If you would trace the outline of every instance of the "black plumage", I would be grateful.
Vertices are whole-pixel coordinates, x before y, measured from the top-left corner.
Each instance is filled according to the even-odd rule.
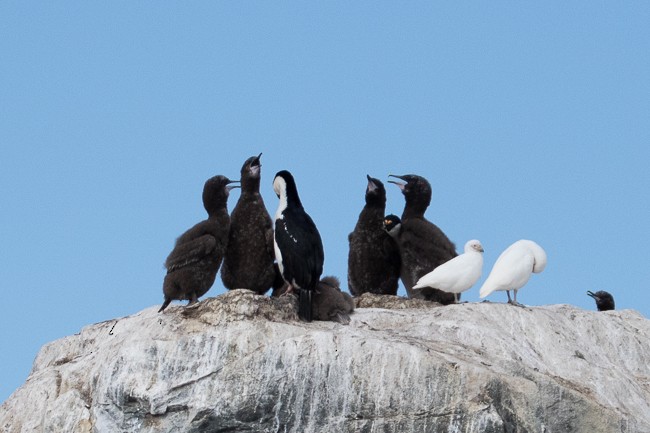
[[[246,288],[254,291],[259,294],[265,294],[271,287],[275,278],[273,236],[273,230],[272,221],[259,190],[261,174],[261,154],[247,159],[241,168],[241,195],[231,214],[231,223],[228,244],[221,268],[221,276],[224,286],[228,289]]]
[[[350,315],[354,310],[354,300],[349,294],[340,290],[340,283],[337,277],[331,276],[327,276],[320,280],[313,295],[313,320],[334,321],[346,325],[350,323]]]
[[[290,285],[289,291],[295,289],[299,290],[299,317],[306,321],[312,321],[312,293],[316,286],[322,273],[324,260],[324,255],[321,237],[312,219],[305,211],[299,198],[294,178],[288,171],[284,170],[277,173],[274,179],[273,187],[280,200],[275,217],[274,242],[276,259],[283,278]]]
[[[587,294],[595,300],[598,311],[604,311],[615,310],[615,302],[613,296],[609,293],[605,291],[599,291],[595,292],[587,291]]]
[[[388,214],[390,215],[385,216],[383,223],[383,228],[389,236],[397,242],[398,238],[401,228],[401,220],[398,216],[393,214]]]
[[[394,239],[390,237],[383,227],[386,202],[386,191],[382,182],[367,175],[368,183],[365,195],[365,205],[360,214],[354,230],[348,236],[349,244],[348,267],[348,287],[353,296],[359,296],[364,293],[384,294],[397,295],[400,272],[400,260],[399,251]]]
[[[401,176],[389,175],[406,182],[388,181],[399,186],[405,198],[405,207],[401,219],[401,226],[396,237],[402,262],[400,276],[409,298],[420,298],[447,304],[455,303],[454,294],[445,292],[435,289],[412,291],[412,288],[422,276],[430,272],[438,266],[457,256],[455,246],[442,231],[442,230],[425,218],[424,214],[430,203],[432,193],[430,184],[425,178],[415,175],[405,175]]]
[[[189,300],[189,304],[197,302],[198,298],[205,294],[213,284],[227,245],[230,221],[227,209],[227,200],[230,190],[238,186],[230,185],[234,182],[221,175],[210,178],[206,181],[203,191],[203,203],[208,215],[207,219],[198,223],[181,235],[176,241],[174,248],[165,261],[167,272],[163,284],[164,302],[158,312],[162,312],[172,300]]]

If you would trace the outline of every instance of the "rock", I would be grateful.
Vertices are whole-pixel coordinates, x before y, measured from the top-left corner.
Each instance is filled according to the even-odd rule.
[[[385,295],[369,293],[365,293],[360,296],[354,298],[356,308],[372,308],[395,309],[420,308],[429,308],[440,307],[442,304],[432,301],[422,300],[424,299],[407,298],[391,295]]]
[[[565,305],[525,308],[493,303],[472,303],[438,307],[401,309],[357,308],[348,327],[332,322],[298,322],[293,297],[274,299],[237,289],[189,308],[174,305],[158,315],[156,305],[132,316],[88,326],[78,334],[44,345],[26,382],[0,408],[0,430],[4,432],[362,432],[650,432],[650,322],[632,310],[591,312]]]

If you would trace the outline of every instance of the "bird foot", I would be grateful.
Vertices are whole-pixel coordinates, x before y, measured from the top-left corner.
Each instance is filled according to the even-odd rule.
[[[514,306],[525,308],[526,307],[525,305],[520,303],[516,301],[508,301],[508,304],[510,304]]]
[[[193,308],[191,309],[197,308],[199,304],[198,301],[199,300],[194,299],[193,300],[189,300],[188,304],[186,305],[186,309],[189,308]]]
[[[285,296],[294,292],[294,288],[290,283],[287,288],[283,294],[280,296]]]

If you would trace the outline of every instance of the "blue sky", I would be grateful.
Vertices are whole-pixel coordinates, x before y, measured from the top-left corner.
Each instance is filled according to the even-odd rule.
[[[483,277],[463,298],[478,302],[478,290],[500,252],[519,238],[534,239],[548,251],[548,267],[519,292],[519,300],[529,305],[565,303],[592,310],[596,307],[585,291],[608,290],[614,294],[618,309],[633,309],[650,316],[648,251],[650,107],[650,6],[648,2],[477,2],[469,4],[454,2],[363,2],[54,2],[0,2],[0,232],[0,280],[6,305],[0,320],[0,401],[4,401],[26,378],[38,349],[45,343],[77,332],[86,325],[134,313],[162,302],[163,262],[178,235],[205,216],[200,200],[203,182],[217,173],[237,178],[243,160],[262,151],[262,193],[272,216],[278,203],[271,186],[274,173],[285,168],[294,174],[304,206],[319,227],[325,246],[325,272],[347,280],[347,238],[363,205],[367,174],[387,181],[387,174],[421,174],[431,182],[434,196],[427,215],[461,248],[468,239],[479,238],[486,249]],[[402,213],[403,199],[395,185],[388,185],[388,213]],[[207,296],[224,292],[219,278]],[[505,293],[494,293],[489,300],[505,302]],[[239,196],[233,191],[230,209]]]

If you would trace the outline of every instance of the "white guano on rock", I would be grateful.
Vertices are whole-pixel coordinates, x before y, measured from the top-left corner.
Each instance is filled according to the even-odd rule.
[[[244,290],[235,290],[189,307],[172,305],[161,315],[154,306],[131,316],[85,327],[80,333],[43,346],[25,383],[0,408],[0,430],[7,433],[46,432],[326,432],[586,432],[650,432],[650,322],[632,310],[592,312],[565,305],[519,308],[504,304],[482,303],[439,306],[433,302],[401,309],[357,308],[348,327],[330,322],[298,322],[293,297],[273,299]],[[398,298],[388,296],[386,305],[394,305]],[[373,305],[381,305],[381,297],[373,297]]]

